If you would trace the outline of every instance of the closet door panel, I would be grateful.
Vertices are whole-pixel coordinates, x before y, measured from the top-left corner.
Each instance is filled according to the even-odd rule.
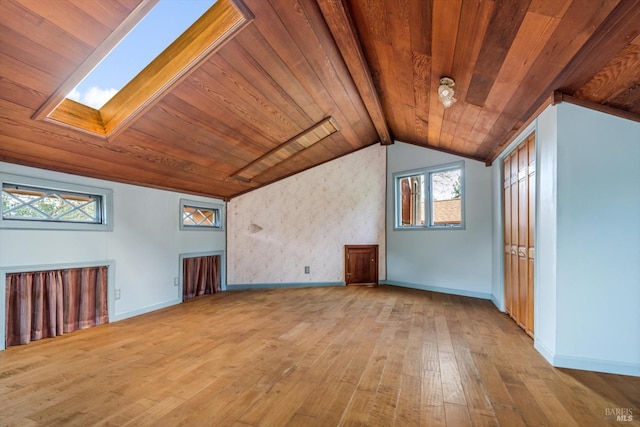
[[[504,214],[504,253],[505,308],[509,314],[529,335],[533,336],[534,310],[534,291],[533,287],[534,269],[534,228],[535,218],[534,214],[535,202],[535,135],[532,134],[509,155],[504,159],[503,168]]]
[[[526,331],[528,314],[527,293],[528,262],[526,252],[528,244],[528,150],[527,144],[523,144],[517,149],[518,155],[518,260],[518,322]]]
[[[504,198],[503,202],[504,210],[504,239],[503,243],[504,251],[504,274],[505,296],[505,309],[510,316],[513,316],[514,309],[513,298],[513,286],[511,274],[511,157],[509,156],[503,160],[503,188]]]
[[[520,298],[518,285],[519,279],[518,246],[518,236],[519,232],[518,223],[519,219],[518,210],[519,207],[518,202],[519,198],[518,189],[518,157],[516,151],[511,157],[511,177],[510,181],[511,201],[511,248],[510,252],[511,262],[511,279],[513,312],[512,317],[517,320],[521,316],[520,311],[520,306],[519,302]]]
[[[528,237],[527,257],[528,261],[527,292],[527,333],[532,336],[534,335],[534,262],[535,250],[534,246],[535,236],[535,180],[536,174],[535,143],[535,136],[533,135],[528,138],[528,159],[529,163],[528,168]]]

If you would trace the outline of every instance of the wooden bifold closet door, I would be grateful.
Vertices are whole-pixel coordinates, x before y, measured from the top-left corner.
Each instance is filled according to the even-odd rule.
[[[506,311],[529,335],[534,336],[534,236],[535,184],[535,134],[533,133],[515,149],[504,160],[503,166],[504,212],[505,257],[504,261],[505,273],[505,301]]]

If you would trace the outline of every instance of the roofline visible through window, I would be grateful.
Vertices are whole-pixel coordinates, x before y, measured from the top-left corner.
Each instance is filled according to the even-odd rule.
[[[94,109],[65,97],[85,76],[155,5],[158,0],[144,0],[123,22],[41,107],[31,118],[37,120],[44,120],[63,125],[104,137],[114,137],[127,127],[143,112],[155,104],[168,89],[182,81],[206,59],[217,52],[219,48],[252,20],[253,16],[249,9],[239,0],[219,0],[191,26],[100,109]]]

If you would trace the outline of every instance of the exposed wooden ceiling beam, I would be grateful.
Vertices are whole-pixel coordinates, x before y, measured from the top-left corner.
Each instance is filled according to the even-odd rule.
[[[564,93],[557,91],[554,94],[554,105],[565,102],[591,109],[597,111],[629,120],[637,122],[640,122],[640,114],[623,110],[613,107],[601,104],[587,100],[574,97]]]
[[[88,69],[107,49],[101,45],[134,23],[140,10],[157,0],[44,1],[0,0],[0,160],[96,178],[214,197],[232,198],[374,144],[399,140],[489,163],[551,102],[572,102],[595,109],[592,101],[630,114],[640,115],[640,0],[600,0],[597,7],[586,7],[588,0],[509,0],[499,12],[493,13],[504,1],[428,0],[217,0],[221,3],[246,4],[245,14],[255,19],[191,70],[127,122],[107,135],[107,114],[63,100],[80,70]],[[298,141],[259,161],[239,175],[232,175],[330,115],[340,127],[340,131],[294,154],[290,151],[305,146]],[[458,103],[446,111],[435,95],[441,76],[455,77]],[[57,106],[72,122],[68,127],[50,123],[56,117],[34,114],[44,104]],[[90,129],[77,129],[78,123],[90,123]]]
[[[605,67],[612,54],[619,52],[640,34],[640,0],[627,0],[619,3],[600,25],[595,33],[589,40],[571,60],[565,69],[556,79],[554,87],[565,93],[573,94],[589,82],[597,71]]]
[[[320,0],[318,4],[355,84],[379,136],[382,145],[389,145],[393,143],[377,93],[357,35],[356,34],[350,14],[343,0]]]

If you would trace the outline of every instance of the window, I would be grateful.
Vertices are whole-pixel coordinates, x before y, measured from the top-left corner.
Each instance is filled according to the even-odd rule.
[[[186,200],[182,199],[180,206],[180,230],[196,229],[205,230],[223,230],[223,218],[224,206],[221,204],[212,204]]]
[[[464,161],[450,164],[394,174],[395,196],[395,229],[464,229]]]
[[[67,97],[92,108],[99,109],[183,33],[214,4],[216,0],[190,0],[186,2],[179,2],[168,0],[160,0],[141,20],[72,91]]]
[[[251,12],[238,0],[200,0],[176,1],[166,0],[154,8],[156,1],[144,1],[111,34],[37,111],[33,118],[72,126],[104,137],[116,135],[125,128],[168,89],[177,83],[253,19]],[[131,32],[133,40],[122,40],[130,29],[130,25],[140,21],[151,8],[150,16]],[[126,76],[123,71],[130,64],[143,68],[138,74],[134,69]],[[163,51],[161,46],[151,42],[171,43]],[[113,50],[114,58],[105,58],[106,54]],[[145,46],[139,47],[136,37]],[[135,58],[127,58],[132,51]],[[87,72],[96,69],[89,77]],[[178,29],[174,24],[183,26]]]
[[[109,190],[18,176],[2,175],[2,215],[0,222],[1,228],[54,229],[105,230],[111,230],[110,217],[111,191]]]

